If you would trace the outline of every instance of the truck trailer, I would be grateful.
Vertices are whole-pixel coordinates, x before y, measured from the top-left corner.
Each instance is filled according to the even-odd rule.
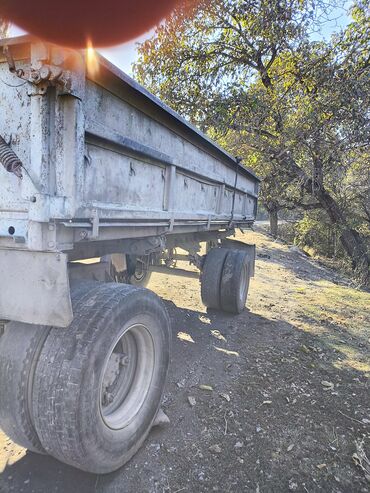
[[[27,36],[0,41],[0,427],[15,442],[36,453],[48,454],[67,464],[94,473],[107,473],[118,469],[132,457],[147,437],[159,411],[170,359],[171,329],[168,314],[161,299],[145,287],[152,272],[199,278],[202,301],[207,308],[238,314],[245,308],[250,278],[254,275],[255,247],[232,239],[236,229],[249,229],[255,221],[260,180],[256,175],[188,122],[100,55],[96,55],[94,71],[86,63],[86,53],[62,48]],[[192,269],[178,268],[178,261],[190,263]]]

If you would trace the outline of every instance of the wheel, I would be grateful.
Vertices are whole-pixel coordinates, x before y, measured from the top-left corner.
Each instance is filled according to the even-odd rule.
[[[34,424],[32,398],[32,390],[37,362],[43,346],[50,331],[50,327],[13,322],[9,322],[6,326],[4,333],[0,338],[0,428],[16,443],[36,453],[45,453],[44,449],[39,440]],[[83,283],[75,283],[73,291],[73,300],[75,304],[84,294]]]
[[[14,442],[34,452],[44,453],[44,450],[38,438],[34,425],[32,413],[32,398],[31,398],[36,362],[49,331],[47,327],[12,322],[7,324],[4,333],[0,338],[0,427]]]
[[[204,305],[209,308],[219,309],[221,308],[220,301],[220,287],[223,268],[226,257],[228,253],[228,249],[215,248],[210,250],[205,259],[201,277],[201,296]]]
[[[150,280],[151,276],[151,272],[148,271],[146,267],[145,257],[136,257],[131,255],[127,255],[127,263],[128,283],[132,285],[138,286],[145,287],[147,286]]]
[[[34,422],[40,441],[47,452],[63,462],[92,473],[109,473],[119,468],[129,460],[141,446],[148,434],[156,417],[160,405],[169,363],[170,341],[170,324],[167,312],[161,300],[153,293],[145,289],[123,284],[85,283],[85,301],[74,306],[75,319],[67,330],[51,329],[40,355],[34,379],[33,398]]]
[[[242,312],[245,306],[248,293],[250,277],[248,266],[248,256],[245,252],[236,250],[229,250],[224,264],[220,288],[221,310],[237,314]]]

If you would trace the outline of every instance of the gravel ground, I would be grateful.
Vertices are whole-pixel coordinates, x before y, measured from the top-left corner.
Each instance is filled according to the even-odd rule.
[[[154,275],[149,286],[164,299],[173,323],[173,356],[163,407],[172,422],[168,425],[155,428],[144,446],[129,464],[114,474],[97,477],[66,466],[49,457],[27,453],[0,433],[0,492],[33,493],[105,493],[256,492],[369,492],[370,464],[365,461],[370,455],[370,395],[369,391],[370,295],[350,288],[334,274],[292,249],[259,233],[252,232],[237,238],[258,244],[257,276],[252,280],[247,308],[241,315],[234,317],[205,310],[201,303],[198,280]]]

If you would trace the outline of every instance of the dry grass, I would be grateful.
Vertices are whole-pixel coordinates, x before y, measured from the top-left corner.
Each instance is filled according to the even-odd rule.
[[[346,286],[335,284],[320,266],[302,256],[296,255],[297,267],[302,268],[305,274],[298,277],[291,265],[287,260],[289,248],[285,245],[274,241],[265,236],[258,233],[249,233],[238,238],[250,242],[255,242],[259,251],[266,249],[272,257],[268,260],[257,259],[256,277],[252,280],[249,304],[252,311],[270,319],[280,320],[290,323],[300,330],[316,336],[320,339],[322,343],[336,350],[338,357],[334,365],[338,368],[349,367],[370,376],[370,294],[366,292]],[[272,289],[266,290],[266,285],[270,285]]]
[[[355,442],[356,450],[356,451],[352,456],[353,459],[355,464],[361,469],[364,474],[366,479],[370,484],[370,461],[367,456],[365,450],[364,446],[364,442],[363,440],[359,440]]]

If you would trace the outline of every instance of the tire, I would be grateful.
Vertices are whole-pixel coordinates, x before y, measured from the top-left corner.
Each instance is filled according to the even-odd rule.
[[[44,449],[40,442],[34,425],[32,395],[35,372],[40,353],[50,331],[50,327],[13,322],[6,324],[5,333],[0,337],[0,428],[16,443],[33,452],[45,454]],[[73,300],[75,304],[84,294],[83,288],[85,283],[75,282],[73,289]]]
[[[169,363],[170,343],[170,324],[167,312],[161,300],[153,293],[147,290],[123,284],[85,283],[85,301],[74,306],[75,319],[67,330],[52,329],[41,352],[35,375],[33,395],[34,422],[40,441],[47,452],[59,460],[85,471],[99,474],[112,472],[125,464],[138,450],[149,433],[160,406]]]
[[[151,276],[151,272],[142,269],[138,269],[138,260],[135,256],[131,256],[127,255],[128,279],[128,283],[135,286],[146,287],[149,283]]]
[[[135,286],[144,287],[142,288],[147,287],[150,281],[151,276],[151,272],[147,272],[140,274],[139,274],[135,272],[135,273],[129,276],[129,284]]]
[[[110,281],[119,283],[128,284],[141,287],[147,287],[151,278],[151,274],[148,270],[140,269],[143,264],[139,262],[142,257],[137,257],[133,255],[125,255],[127,264],[127,270],[119,272],[116,271],[113,265],[111,265],[110,270]],[[111,262],[110,256],[101,257],[101,262]]]
[[[248,293],[250,277],[248,260],[248,256],[245,252],[236,250],[229,250],[224,265],[222,275],[220,290],[221,310],[236,314],[240,314],[245,307]]]
[[[221,308],[220,299],[220,288],[223,269],[225,260],[228,254],[228,249],[215,248],[210,250],[205,259],[201,277],[201,296],[203,304],[208,308],[219,309]]]
[[[12,322],[6,325],[4,334],[0,338],[0,427],[15,443],[37,453],[45,453],[37,435],[34,425],[32,406],[32,389],[37,359],[50,329],[48,327]]]

